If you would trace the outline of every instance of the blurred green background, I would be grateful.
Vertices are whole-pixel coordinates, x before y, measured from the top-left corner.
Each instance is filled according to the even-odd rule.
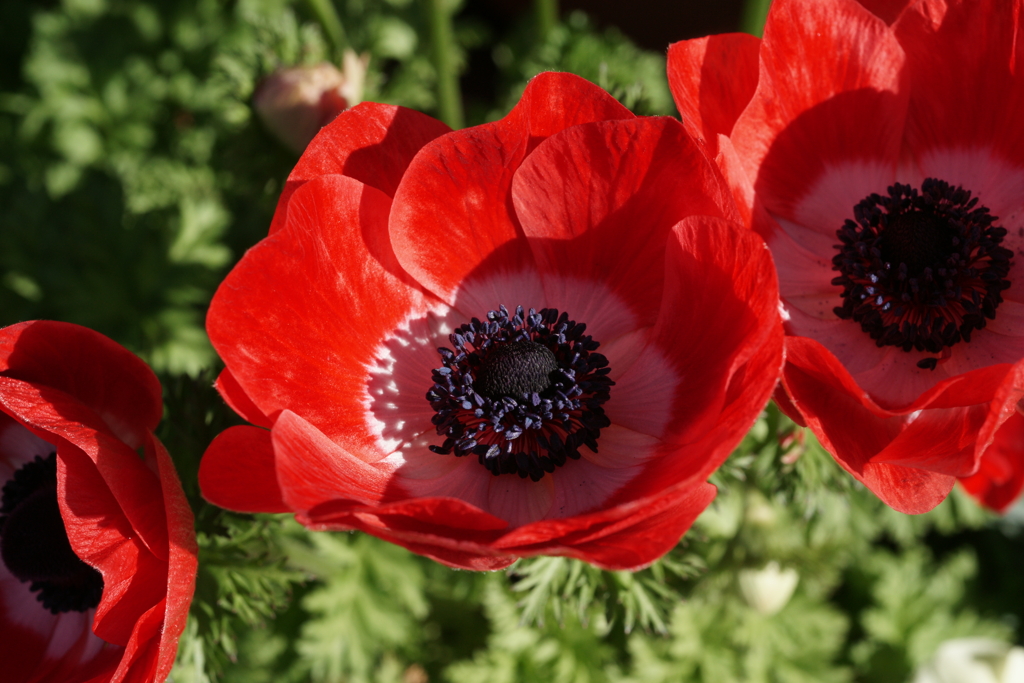
[[[285,517],[236,515],[203,503],[194,478],[200,455],[212,436],[235,421],[211,387],[218,363],[202,328],[205,309],[220,280],[244,251],[265,235],[281,185],[298,156],[275,138],[254,113],[253,94],[280,67],[343,62],[346,49],[368,57],[362,99],[412,106],[458,127],[497,119],[509,110],[529,78],[543,69],[570,71],[595,81],[639,114],[675,115],[664,74],[667,43],[710,33],[760,29],[767,2],[482,0],[5,0],[0,5],[0,325],[42,317],[80,323],[108,335],[145,358],[162,375],[167,409],[160,435],[174,456],[197,517],[202,559],[197,595],[173,680],[183,682],[502,681],[612,682],[703,681],[906,681],[947,639],[979,635],[1019,643],[1024,604],[1022,516],[1003,519],[981,510],[959,490],[934,512],[914,518],[892,512],[844,474],[813,440],[770,407],[716,478],[720,496],[676,550],[642,573],[606,572],[559,558],[530,559],[496,574],[459,573],[366,536],[309,533]]]

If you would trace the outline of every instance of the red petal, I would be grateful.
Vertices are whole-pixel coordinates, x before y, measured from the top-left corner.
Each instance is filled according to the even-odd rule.
[[[772,396],[772,399],[784,415],[801,427],[808,427],[803,417],[786,392],[782,383],[779,383]]]
[[[507,523],[460,500],[448,498],[419,498],[399,501],[379,506],[364,506],[341,500],[319,506],[308,514],[296,516],[300,522],[316,530],[360,530],[432,558],[449,566],[474,570],[490,570],[503,568],[514,562],[515,556],[490,547],[507,527]]]
[[[101,334],[74,324],[49,321],[35,321],[13,325],[0,330],[0,370],[5,376],[40,385],[52,387],[72,396],[100,416],[111,430],[133,448],[141,447],[148,432],[156,428],[162,416],[162,392],[159,382],[151,370],[141,359]]]
[[[128,642],[135,624],[142,614],[164,598],[166,590],[166,565],[151,554],[135,536],[131,526],[91,460],[77,448],[59,446],[57,467],[58,499],[71,547],[81,559],[101,572],[104,584],[102,598],[97,608],[93,626],[94,633],[108,642],[124,645]],[[147,470],[148,477],[153,478],[153,474]]]
[[[160,652],[157,638],[163,625],[164,603],[160,602],[144,614],[137,623],[116,671],[109,679],[110,683],[155,683],[161,679],[157,678],[156,669]],[[102,678],[86,683],[105,683]]]
[[[607,570],[639,570],[650,564],[670,550],[715,497],[716,488],[706,482],[688,486],[677,486],[655,497],[598,513],[562,520],[549,520],[527,525],[507,534],[495,547],[523,556],[539,554],[568,556],[585,561]]]
[[[284,503],[278,483],[270,430],[246,426],[235,426],[219,434],[207,448],[201,460],[198,477],[202,496],[215,505],[240,512],[264,512],[271,513],[288,512],[292,509]]]
[[[417,498],[389,503],[378,506],[354,506],[339,499],[339,505],[330,504],[311,510],[306,517],[313,523],[328,523],[339,514],[352,515],[364,526],[386,529],[395,535],[422,540],[429,539],[447,547],[464,547],[468,544],[482,544],[494,540],[497,536],[495,532],[507,529],[509,523],[456,498]]]
[[[518,558],[511,555],[502,555],[492,556],[460,551],[429,545],[423,545],[412,542],[401,542],[382,535],[377,535],[382,539],[402,546],[413,552],[423,555],[449,567],[475,571],[494,571],[506,568],[515,562]],[[373,535],[373,531],[367,531]]]
[[[689,443],[699,438],[719,420],[731,376],[772,338],[778,356],[762,369],[769,374],[765,391],[748,396],[747,410],[751,423],[767,401],[782,361],[781,347],[777,342],[782,329],[778,309],[778,284],[770,253],[757,234],[725,221],[701,216],[688,219],[676,226],[667,247],[665,292],[657,324],[652,335],[654,342],[676,366],[682,381],[676,392],[670,431],[662,439],[676,443]],[[720,463],[708,463],[700,478],[708,476]],[[763,384],[758,378],[748,376],[745,381]]]
[[[154,680],[159,681],[166,678],[174,664],[179,639],[185,628],[196,582],[198,548],[195,535],[193,515],[184,494],[172,461],[163,445],[153,438],[157,460],[167,520],[169,545],[164,616],[159,638],[159,649]]]
[[[1015,411],[996,433],[994,441],[984,453],[978,470],[974,475],[961,479],[961,483],[967,491],[984,505],[1004,514],[1019,496],[1024,486],[1024,416]]]
[[[371,465],[356,457],[330,439],[301,417],[287,410],[281,413],[271,433],[276,463],[277,478],[281,486],[282,498],[292,511],[309,511],[320,505],[338,500],[369,504],[401,496],[402,492],[389,487],[392,469],[386,464]]]
[[[762,203],[755,201],[755,192],[752,178],[747,175],[743,160],[739,155],[730,138],[724,135],[719,135],[717,141],[717,155],[715,160],[732,192],[737,206],[740,212],[742,225],[753,227],[763,235],[770,235],[775,224]]]
[[[759,325],[744,344],[717,358],[706,349],[697,348],[681,376],[685,378],[669,437],[676,442],[657,460],[605,504],[613,505],[651,494],[671,483],[686,481],[702,481],[721,465],[754,423],[775,387],[782,363],[783,334],[774,296],[774,277],[763,270],[771,267],[770,258],[765,265],[765,249],[751,232],[724,230],[717,220],[693,218],[677,229],[685,250],[670,250],[669,259],[678,258],[676,267],[670,266],[669,271],[694,278],[699,271],[681,258],[718,259],[724,264],[735,257],[734,283],[741,297],[751,302],[746,315],[755,314]],[[701,390],[701,381],[689,381],[704,372],[706,365],[724,365],[720,371],[729,384],[722,394]],[[666,289],[681,296],[691,293],[709,292],[708,304],[715,300],[714,292],[728,291],[729,285],[710,286],[707,290],[692,287],[681,278]],[[714,412],[704,413],[702,422],[696,419],[706,407],[686,394],[689,389],[711,396],[705,400],[715,405]],[[690,304],[675,304],[668,298],[663,309],[666,314],[685,310]],[[689,342],[681,340],[675,357],[686,358],[684,345]],[[692,335],[696,339],[718,339],[717,332],[706,335]],[[679,330],[701,329],[683,324]],[[713,278],[722,278],[724,272],[720,271]],[[709,318],[714,323],[716,313],[712,312]],[[764,289],[758,292],[759,281]]]
[[[1013,163],[1024,164],[1024,132],[1020,123],[1020,113],[1024,108],[1024,14],[1019,1],[981,0],[974,2],[947,2],[943,0],[921,0],[908,7],[893,28],[907,55],[912,87],[907,125],[907,139],[911,152],[919,154],[933,149],[948,150],[952,148],[991,147]]]
[[[368,374],[380,344],[409,319],[423,314],[427,304],[419,291],[408,282],[389,245],[386,226],[390,200],[379,191],[344,176],[332,175],[308,182],[293,195],[287,226],[253,247],[223,282],[211,304],[206,326],[211,339],[232,375],[259,411],[273,420],[285,408],[297,412],[347,448],[384,455],[366,425],[364,401]]]
[[[674,43],[669,47],[667,69],[669,85],[687,131],[707,145],[709,157],[717,154],[717,134],[730,134],[737,119],[752,98],[758,82],[760,39],[745,33],[736,33],[710,36]]]
[[[771,212],[786,217],[827,166],[851,160],[872,159],[890,160],[895,165],[899,153],[906,110],[906,79],[901,75],[904,54],[888,26],[853,0],[793,0],[774,4],[769,14],[761,49],[761,75],[756,94],[735,125],[732,139],[758,189],[759,197]]]
[[[151,553],[166,560],[167,530],[158,479],[134,450],[106,433],[106,425],[89,409],[67,394],[48,387],[38,387],[5,377],[0,377],[0,404],[7,413],[17,418],[39,436],[61,448],[62,439],[77,447],[90,459],[132,528],[131,537],[138,536]]]
[[[674,224],[693,214],[739,218],[730,192],[719,172],[678,122],[668,118],[645,118],[575,126],[547,140],[527,159],[517,173],[511,190],[514,206],[542,274],[553,273],[560,278],[575,276],[581,283],[601,281],[637,314],[642,326],[651,324],[656,316],[664,279],[664,244]]]
[[[1020,392],[1007,394],[1003,387],[1015,383],[1017,373],[1012,367],[1002,366],[1004,385],[986,395],[969,391],[972,383],[951,380],[936,387],[939,393],[924,396],[905,412],[887,412],[875,405],[827,350],[816,342],[805,338],[787,337],[787,362],[783,376],[786,391],[822,444],[834,455],[838,462],[894,509],[909,513],[926,512],[943,500],[955,481],[955,475],[972,471],[990,436],[985,436],[1005,418],[1006,404],[1013,405]],[[985,402],[970,404],[980,398],[986,398]],[[958,400],[964,401],[959,407],[951,404]],[[916,419],[910,420],[907,415],[916,414]]]
[[[502,536],[496,533],[507,526],[504,522],[456,499],[427,498],[396,502],[378,507],[368,507],[340,501],[322,506],[299,518],[301,522],[317,530],[358,529],[430,557],[450,566],[476,570],[498,569],[510,564],[516,555],[555,554],[576,557],[609,569],[638,569],[649,564],[673,547],[692,522],[714,497],[715,487],[699,483],[690,487],[679,487],[647,500],[598,513],[562,520],[539,522],[522,527]]]
[[[570,74],[544,73],[531,80],[515,108],[500,121],[451,133],[426,146],[411,164],[396,195],[391,222],[392,240],[402,266],[426,287],[451,304],[455,291],[486,260],[488,272],[517,272],[532,263],[516,218],[513,214],[509,195],[513,176],[524,159],[544,139],[571,126],[596,121],[629,118],[634,116],[597,86]]]
[[[910,0],[857,0],[870,11],[890,25],[897,19],[907,6]]]
[[[510,133],[513,128],[520,134],[526,133],[527,155],[546,138],[574,125],[591,122],[635,118],[632,113],[601,88],[578,76],[568,73],[546,72],[538,75],[529,82],[520,100],[510,113],[498,124],[505,124]]]
[[[219,375],[215,382],[215,386],[227,404],[239,415],[252,424],[268,429],[272,427],[273,421],[262,412],[251,400],[229,370],[225,368]]]
[[[452,130],[447,125],[419,112],[401,107],[372,103],[363,103],[344,112],[322,129],[310,143],[290,174],[280,197],[270,229],[270,234],[284,226],[289,200],[296,189],[308,181],[324,175],[339,174],[351,177],[392,197],[412,158],[426,143]]]

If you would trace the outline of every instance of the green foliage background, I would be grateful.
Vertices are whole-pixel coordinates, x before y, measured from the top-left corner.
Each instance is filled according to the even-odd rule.
[[[715,479],[720,496],[675,550],[644,572],[606,572],[562,558],[534,558],[495,574],[457,572],[367,536],[309,533],[286,517],[237,515],[208,506],[199,495],[195,472],[204,447],[222,428],[237,423],[211,387],[218,363],[201,326],[206,305],[228,268],[267,230],[277,195],[295,158],[260,125],[250,105],[256,84],[278,67],[338,60],[346,47],[371,56],[364,99],[401,104],[470,125],[503,116],[533,74],[550,69],[576,72],[603,86],[639,114],[675,114],[664,76],[664,53],[641,50],[614,28],[602,29],[579,11],[550,22],[553,3],[541,1],[510,25],[490,22],[454,1],[384,0],[5,0],[0,15],[0,325],[39,317],[77,322],[103,332],[140,354],[163,376],[167,409],[160,435],[173,454],[196,514],[201,566],[196,597],[172,679],[178,683],[517,681],[649,683],[676,681],[905,681],[944,639],[970,635],[1020,641],[1024,599],[1018,564],[1024,547],[1018,523],[984,513],[958,490],[934,512],[914,518],[892,512],[849,478],[813,440],[770,407]],[[749,606],[738,586],[738,573],[771,561],[799,572],[797,592],[779,613],[767,616]],[[442,87],[474,64],[486,63],[487,86],[452,102]],[[430,8],[452,20],[453,50],[439,63]],[[755,29],[767,3],[752,1],[743,26]]]

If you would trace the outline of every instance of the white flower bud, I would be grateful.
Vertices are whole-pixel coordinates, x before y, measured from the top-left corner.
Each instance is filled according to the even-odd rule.
[[[789,601],[799,581],[799,574],[792,568],[781,569],[777,562],[771,561],[762,570],[744,569],[739,571],[738,578],[741,592],[747,603],[758,612],[767,616],[773,615],[780,611]]]
[[[1024,648],[1011,646],[1006,643],[987,638],[978,637],[947,640],[940,645],[931,660],[916,672],[913,683],[1024,683]]]

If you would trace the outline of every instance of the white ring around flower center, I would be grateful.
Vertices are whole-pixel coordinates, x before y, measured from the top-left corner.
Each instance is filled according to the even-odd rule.
[[[367,427],[377,438],[379,452],[409,495],[455,497],[518,526],[541,519],[569,517],[597,507],[640,472],[644,464],[658,453],[659,437],[669,422],[679,375],[659,350],[648,345],[649,327],[641,327],[634,313],[604,283],[526,273],[497,274],[483,281],[465,283],[452,308],[438,304],[430,311],[409,320],[376,350],[364,397]],[[587,333],[602,345],[597,351],[608,358],[615,383],[604,406],[613,426],[602,430],[597,455],[583,447],[580,461],[572,461],[537,483],[511,475],[494,476],[473,458],[432,453],[426,446],[442,443],[430,421],[434,413],[424,395],[431,385],[431,370],[442,365],[437,347],[450,347],[449,332],[473,317],[481,318],[501,304],[536,308],[551,307],[567,313],[571,319],[587,324]]]

